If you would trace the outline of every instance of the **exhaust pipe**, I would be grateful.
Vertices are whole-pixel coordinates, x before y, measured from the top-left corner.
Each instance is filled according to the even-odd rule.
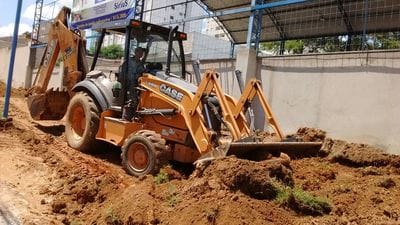
[[[200,62],[197,58],[197,60],[192,61],[192,65],[195,76],[196,81],[197,85],[199,85],[201,81],[200,63]]]
[[[243,73],[239,70],[235,70],[235,73],[238,83],[241,94],[243,94],[244,86],[244,82],[242,74]],[[248,113],[248,118],[250,122],[250,130],[253,131],[255,130],[255,122],[254,124],[255,118],[254,111],[249,107],[247,111]]]

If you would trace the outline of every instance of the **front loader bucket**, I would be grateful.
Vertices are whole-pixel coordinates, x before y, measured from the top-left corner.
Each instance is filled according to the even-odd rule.
[[[31,117],[35,120],[59,120],[63,118],[66,112],[70,98],[68,92],[50,89],[43,94],[33,94],[28,96],[28,106],[30,113]]]
[[[204,162],[224,157],[228,155],[234,155],[239,158],[243,158],[258,161],[266,159],[270,156],[274,156],[279,157],[281,153],[285,153],[291,157],[297,158],[298,157],[302,157],[313,156],[318,155],[323,143],[321,142],[263,142],[239,141],[237,142],[227,143],[218,147],[211,151],[201,156],[194,164],[200,165]]]

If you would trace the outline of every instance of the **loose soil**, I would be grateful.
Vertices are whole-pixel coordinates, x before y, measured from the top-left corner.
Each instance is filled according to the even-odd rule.
[[[18,88],[18,89],[13,88],[11,91],[11,95],[14,97],[24,97],[26,93],[26,90],[22,88]],[[4,97],[6,92],[6,84],[0,81],[0,97]]]
[[[285,160],[263,161],[258,162],[239,159],[232,156],[211,162],[208,166],[189,172],[180,165],[175,165],[167,170],[170,180],[157,185],[153,176],[147,176],[140,179],[128,176],[121,168],[119,158],[120,150],[104,144],[98,155],[83,154],[68,147],[65,141],[63,121],[35,122],[30,119],[24,98],[14,97],[11,101],[12,126],[0,127],[0,224],[83,224],[259,224],[284,225],[295,224],[400,224],[400,160],[398,156],[390,155],[370,146],[326,138],[326,133],[316,129],[301,128],[297,134],[290,136],[299,140],[312,141],[324,141],[324,145],[318,157],[297,158],[290,161]],[[333,209],[327,214],[316,216],[309,216],[275,200],[278,192],[276,185],[302,189],[316,196],[327,198]]]

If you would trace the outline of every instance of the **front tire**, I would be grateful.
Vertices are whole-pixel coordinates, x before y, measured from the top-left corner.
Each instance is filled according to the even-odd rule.
[[[98,142],[95,137],[99,127],[99,119],[100,111],[96,104],[91,96],[84,92],[77,92],[72,98],[69,104],[66,115],[66,137],[68,145],[73,148],[85,153],[92,153],[96,150]]]
[[[122,161],[122,165],[128,174],[135,176],[140,177],[150,174],[154,175],[158,173],[161,167],[168,163],[167,150],[165,139],[162,138],[161,135],[149,130],[141,130],[136,133],[132,134],[126,139],[122,148],[122,152],[121,157]]]

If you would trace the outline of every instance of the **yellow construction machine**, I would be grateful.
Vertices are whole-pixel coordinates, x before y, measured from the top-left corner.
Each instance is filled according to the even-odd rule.
[[[31,116],[36,120],[59,120],[63,118],[66,112],[69,101],[73,94],[72,90],[76,83],[83,80],[89,71],[87,65],[86,58],[85,41],[78,30],[70,30],[68,26],[68,19],[71,13],[69,8],[64,7],[59,13],[51,25],[48,35],[48,42],[43,55],[37,75],[34,81],[33,86],[28,92],[28,104]],[[58,59],[60,55],[64,63],[64,77],[63,82],[64,90],[59,90],[47,89],[53,71]]]
[[[262,91],[260,82],[252,79],[244,89],[239,101],[224,93],[219,83],[219,74],[212,70],[205,72],[198,86],[186,81],[186,67],[183,43],[186,38],[186,34],[178,31],[178,27],[168,28],[135,20],[131,20],[122,25],[109,27],[103,30],[102,37],[107,31],[126,35],[124,62],[116,75],[117,79],[113,81],[100,71],[87,72],[87,65],[85,55],[84,41],[78,33],[68,29],[65,18],[68,14],[68,9],[63,9],[55,21],[49,36],[49,44],[28,99],[29,108],[33,118],[38,120],[61,119],[66,111],[66,138],[69,146],[84,152],[94,152],[102,141],[122,147],[122,165],[129,174],[139,176],[157,173],[160,167],[172,160],[185,163],[202,162],[231,154],[248,157],[260,151],[279,157],[282,152],[301,151],[305,149],[319,149],[322,143],[290,142],[284,141],[284,136]],[[266,142],[251,128],[245,115],[255,98],[259,99],[266,116],[267,123],[275,135],[275,140]],[[66,92],[46,91],[48,83],[58,52],[61,52],[65,67],[64,81]],[[138,49],[142,49],[144,53],[140,59],[135,59],[133,53]],[[94,59],[99,55],[98,46]],[[95,68],[95,59],[91,69]]]

